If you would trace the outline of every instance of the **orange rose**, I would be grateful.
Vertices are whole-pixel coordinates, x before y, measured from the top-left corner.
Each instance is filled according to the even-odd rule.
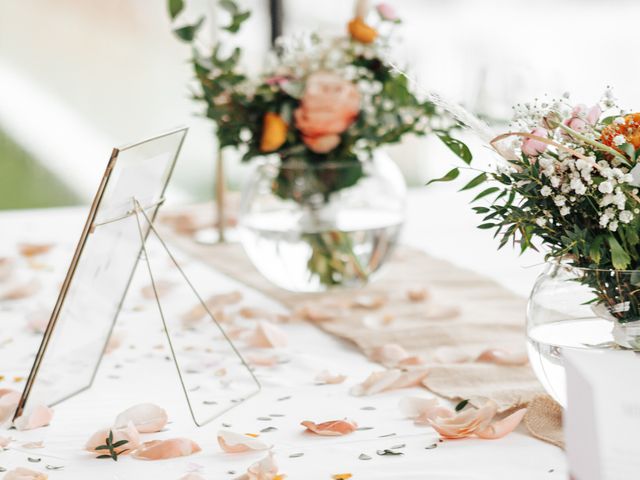
[[[348,30],[352,38],[357,41],[364,44],[369,44],[375,41],[377,37],[378,33],[374,28],[365,23],[361,17],[357,17],[349,22],[348,26]]]
[[[288,129],[288,124],[277,114],[273,112],[267,112],[263,119],[263,128],[260,146],[260,151],[267,153],[275,151],[285,143]]]
[[[302,139],[309,149],[317,153],[326,153],[334,149],[341,141],[340,134],[344,132],[356,119],[360,109],[360,95],[355,85],[351,82],[333,73],[323,71],[314,73],[308,77],[300,106],[294,111],[295,124],[302,135]]]
[[[623,116],[624,122],[620,124],[613,122],[604,128],[601,134],[601,139],[602,143],[619,150],[618,145],[613,141],[616,136],[621,135],[625,138],[626,142],[632,145],[636,149],[640,148],[640,113],[634,113]]]

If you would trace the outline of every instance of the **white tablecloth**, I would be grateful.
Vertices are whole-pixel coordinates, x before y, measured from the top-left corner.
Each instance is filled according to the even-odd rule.
[[[401,415],[397,402],[405,396],[431,396],[425,389],[413,388],[365,397],[349,396],[348,389],[380,367],[366,360],[353,346],[329,336],[308,324],[283,324],[290,342],[284,353],[289,361],[272,368],[256,368],[263,392],[200,429],[192,424],[174,365],[165,359],[166,351],[156,355],[135,347],[140,336],[160,333],[158,313],[149,301],[141,307],[140,287],[148,284],[143,268],[138,271],[122,318],[123,345],[103,361],[93,388],[57,406],[51,426],[27,432],[0,431],[15,439],[8,450],[0,452],[0,466],[8,469],[23,466],[48,472],[50,479],[177,479],[189,471],[198,471],[207,479],[234,479],[253,462],[265,456],[265,452],[226,454],[220,450],[215,437],[224,422],[240,433],[256,432],[270,425],[278,429],[259,436],[272,445],[281,472],[291,479],[330,479],[334,473],[352,473],[354,479],[520,479],[566,479],[565,454],[556,447],[537,441],[519,430],[498,441],[467,439],[440,443],[437,449],[424,449],[438,439],[433,429],[415,426]],[[410,204],[410,220],[405,233],[405,241],[476,270],[481,270],[522,293],[526,291],[536,271],[521,269],[519,265],[536,262],[533,256],[517,262],[513,254],[496,255],[484,232],[473,231],[473,220],[462,201],[446,214],[432,206],[444,201],[437,190],[429,193],[413,193]],[[133,404],[150,401],[167,409],[171,422],[165,431],[147,438],[189,437],[199,443],[203,451],[189,457],[151,463],[123,456],[118,462],[96,459],[82,448],[91,433],[112,423],[116,414]],[[52,293],[57,288],[84,221],[85,209],[0,212],[0,256],[16,256],[16,242],[55,242],[56,249],[37,268],[22,266],[23,274],[37,277]],[[11,337],[23,338],[26,313],[51,307],[31,299],[0,303],[0,375],[5,375],[0,387],[19,387],[11,372],[3,373],[2,369],[15,364],[15,346],[9,347]],[[276,311],[282,307],[189,259],[184,259],[197,287],[215,285],[217,290],[242,290],[245,304]],[[342,437],[321,437],[303,433],[302,420],[324,421],[346,417],[354,419],[360,426],[374,427]],[[324,369],[348,375],[347,381],[339,385],[315,385],[314,376]],[[404,443],[403,456],[377,456],[376,450],[392,447]],[[29,441],[44,441],[44,449],[25,449],[20,446]],[[38,335],[31,335],[23,348],[37,348]],[[45,471],[45,465],[64,466],[61,470]],[[359,460],[361,453],[371,456],[372,460]],[[270,421],[257,420],[275,413]]]

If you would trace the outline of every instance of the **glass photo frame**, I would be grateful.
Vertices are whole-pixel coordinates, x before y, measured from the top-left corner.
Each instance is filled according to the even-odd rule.
[[[15,416],[16,419],[33,406],[42,404],[53,406],[91,387],[130,286],[138,263],[144,261],[154,290],[158,311],[194,422],[201,426],[260,390],[260,384],[198,294],[155,229],[153,223],[164,200],[165,193],[188,128],[180,128],[143,141],[113,150],[97,192],[23,391]],[[210,320],[203,325],[207,332],[177,332],[177,338],[186,338],[190,334],[208,338],[211,343],[201,350],[173,348],[180,340],[171,338],[177,328],[164,313],[161,300],[156,291],[151,261],[145,245],[149,236],[156,237],[180,273],[182,282],[202,306]],[[206,370],[222,363],[233,377],[226,381],[224,390],[216,391],[216,386],[206,380],[214,377]],[[210,388],[194,388],[191,372],[181,369],[181,362],[193,365],[194,357],[202,366],[197,380]],[[207,391],[207,401],[196,397],[198,391]]]

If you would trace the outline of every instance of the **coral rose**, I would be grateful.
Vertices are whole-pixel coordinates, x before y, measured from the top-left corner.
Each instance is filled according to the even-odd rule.
[[[356,17],[348,23],[348,30],[351,37],[355,40],[361,43],[365,44],[369,44],[374,42],[378,35],[377,30],[365,23],[361,17]]]
[[[273,112],[267,112],[263,119],[263,128],[260,146],[260,151],[267,153],[275,151],[285,143],[287,134],[288,126],[286,122],[277,114]]]
[[[294,111],[295,124],[302,135],[302,139],[309,149],[317,153],[326,153],[334,149],[341,142],[340,135],[355,121],[360,109],[360,95],[355,85],[351,82],[333,73],[327,72],[316,72],[308,77],[300,107]]]

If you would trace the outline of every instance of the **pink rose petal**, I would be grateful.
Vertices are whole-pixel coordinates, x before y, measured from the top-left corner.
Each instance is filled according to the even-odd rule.
[[[114,443],[124,440],[128,441],[119,449],[125,451],[122,453],[127,454],[136,449],[141,445],[141,441],[139,433],[131,421],[124,428],[116,429],[103,429],[96,432],[91,436],[85,445],[85,450],[95,453],[106,453],[101,450],[96,450],[97,447],[105,444],[110,432],[113,432],[113,437]]]
[[[504,437],[515,429],[519,425],[527,411],[527,408],[522,408],[501,420],[494,422],[484,429],[476,432],[477,436],[484,439],[498,439]]]
[[[429,293],[426,288],[422,287],[423,288],[416,288],[408,289],[406,293],[408,299],[412,302],[422,302],[429,298]]]
[[[22,467],[19,467],[10,471],[9,471],[4,475],[3,480],[46,480],[49,478],[46,474],[36,471]]]
[[[261,348],[279,348],[287,346],[287,336],[280,328],[269,322],[264,321],[260,321],[251,336],[247,340],[247,345],[252,347]]]
[[[143,460],[158,460],[187,456],[202,451],[198,444],[191,440],[186,438],[174,438],[166,440],[154,440],[144,443],[131,454],[132,457]]]
[[[7,257],[0,257],[0,282],[6,281],[12,276],[15,266],[15,262],[11,259]]]
[[[524,352],[514,353],[499,349],[486,349],[476,359],[477,362],[485,362],[508,366],[518,366],[528,364],[528,355]]]
[[[370,358],[374,361],[383,365],[393,367],[403,360],[409,357],[409,355],[403,347],[397,344],[391,343],[374,348],[370,354]]]
[[[252,436],[238,433],[227,430],[222,430],[218,432],[217,440],[222,450],[228,453],[240,453],[255,450],[267,450],[271,447],[257,438]]]
[[[240,478],[244,480],[275,480],[278,476],[278,468],[272,452],[269,452],[268,456],[261,460],[251,465],[247,471],[247,473]]]
[[[362,396],[371,395],[382,392],[397,389],[410,387],[419,385],[428,373],[426,368],[408,370],[392,369],[372,373],[365,381],[352,387],[350,393],[355,396]]]
[[[166,425],[168,421],[168,416],[165,410],[154,404],[148,403],[144,403],[133,406],[119,414],[115,420],[114,425],[115,428],[125,428],[130,421],[140,433],[153,433],[161,431]]]
[[[8,437],[0,437],[0,448],[6,448],[13,440],[12,438]]]
[[[340,384],[344,382],[348,378],[344,375],[338,374],[333,374],[327,370],[324,370],[315,377],[315,381],[318,383],[327,384]]]
[[[301,422],[301,425],[306,427],[308,431],[310,431],[318,435],[325,436],[342,436],[351,433],[357,429],[357,425],[355,422],[348,420],[334,420],[317,424],[311,421],[305,421]]]
[[[388,300],[386,296],[380,295],[359,295],[354,298],[351,304],[352,307],[365,309],[372,310],[376,310],[382,307],[386,304]]]
[[[213,312],[227,306],[239,303],[243,297],[242,292],[237,291],[227,293],[214,295],[208,298],[205,302],[207,308],[206,309],[200,302],[182,316],[183,325],[191,325],[201,320],[207,313],[207,309]],[[222,320],[216,317],[216,321],[220,322]]]
[[[17,391],[9,389],[0,389],[0,424],[10,421],[15,412],[21,397],[21,393]]]
[[[105,354],[109,354],[121,347],[123,343],[125,337],[124,333],[120,331],[116,332],[114,331],[109,338],[108,342],[105,349]]]
[[[399,406],[402,413],[408,418],[413,419],[416,425],[429,425],[429,420],[432,420],[438,417],[447,418],[455,414],[450,409],[440,406],[437,398],[431,398],[407,397],[400,401]]]
[[[4,292],[0,293],[0,300],[18,300],[26,298],[32,296],[40,290],[41,286],[40,282],[36,279],[31,279],[30,281],[10,286]]]
[[[270,367],[277,365],[279,360],[277,355],[268,355],[246,354],[245,358],[248,364],[255,366]]]
[[[32,409],[24,413],[14,421],[14,426],[19,430],[31,430],[49,425],[53,417],[53,410],[47,406],[41,405],[37,405]]]
[[[487,428],[497,412],[497,404],[491,400],[478,409],[470,408],[447,417],[438,417],[429,420],[429,424],[440,434],[441,438],[448,439],[453,439],[469,437]]]

